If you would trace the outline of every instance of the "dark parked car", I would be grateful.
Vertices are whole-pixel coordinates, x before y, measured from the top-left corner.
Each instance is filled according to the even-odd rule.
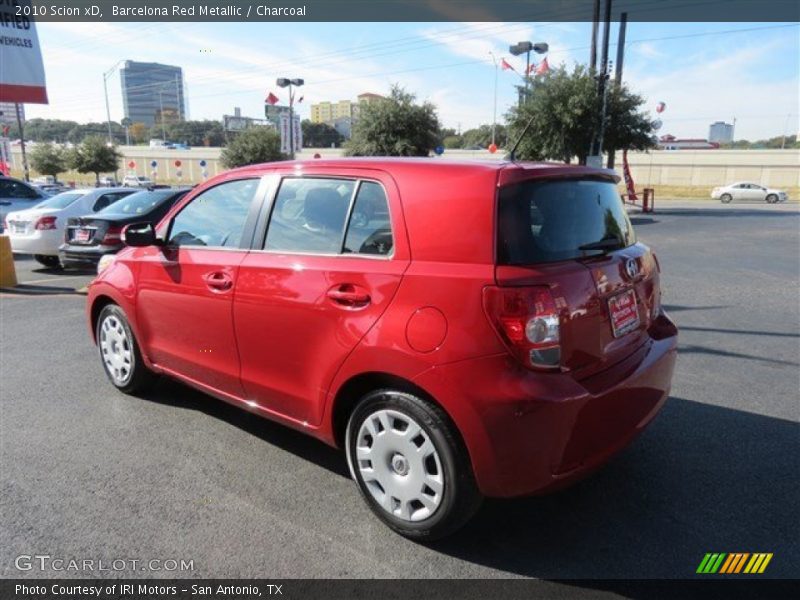
[[[172,188],[137,192],[92,215],[68,219],[65,233],[65,242],[59,249],[62,266],[77,266],[96,265],[103,255],[116,253],[124,246],[121,237],[122,228],[127,224],[144,222],[156,224],[163,218],[175,202],[188,192],[190,188]]]

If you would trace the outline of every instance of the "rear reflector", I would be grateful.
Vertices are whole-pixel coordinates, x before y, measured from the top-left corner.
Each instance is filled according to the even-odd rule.
[[[486,314],[501,339],[521,363],[528,368],[552,369],[560,367],[560,320],[551,291],[546,287],[536,286],[507,288],[491,286],[484,288],[483,301]]]

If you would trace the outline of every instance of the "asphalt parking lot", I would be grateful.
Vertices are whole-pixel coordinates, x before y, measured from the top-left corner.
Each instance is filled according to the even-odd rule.
[[[548,497],[486,502],[476,518],[456,536],[429,546],[417,545],[391,533],[372,516],[349,479],[342,455],[314,440],[214,400],[177,383],[163,379],[146,399],[117,394],[106,380],[83,320],[84,297],[75,293],[92,275],[46,271],[29,260],[17,261],[18,279],[26,285],[0,296],[0,577],[92,576],[86,573],[20,572],[13,565],[17,555],[40,553],[69,558],[185,559],[194,561],[194,570],[168,576],[221,577],[489,578],[534,577],[543,579],[692,577],[705,552],[774,552],[765,577],[800,577],[800,404],[798,400],[800,357],[800,212],[797,205],[774,206],[662,203],[655,214],[633,216],[638,237],[656,250],[663,270],[664,303],[681,328],[679,360],[671,397],[662,413],[645,433],[602,471],[576,486]],[[132,576],[165,576],[161,573],[127,572]]]

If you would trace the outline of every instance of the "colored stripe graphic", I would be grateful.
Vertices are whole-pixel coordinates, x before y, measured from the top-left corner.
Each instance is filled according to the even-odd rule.
[[[764,573],[774,554],[772,553],[706,553],[696,571],[696,573],[703,574],[737,574],[741,573],[750,574],[759,574]]]

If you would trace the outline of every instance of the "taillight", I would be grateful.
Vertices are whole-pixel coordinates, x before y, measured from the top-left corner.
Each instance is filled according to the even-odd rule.
[[[520,362],[527,367],[549,369],[558,368],[560,364],[560,321],[555,302],[550,289],[546,287],[485,287],[483,299],[485,312],[500,337]]]
[[[123,227],[119,226],[109,226],[102,239],[101,244],[106,245],[116,244],[121,242],[121,235]]]
[[[34,228],[37,230],[52,230],[56,229],[56,216],[43,216],[38,219],[35,223]]]

